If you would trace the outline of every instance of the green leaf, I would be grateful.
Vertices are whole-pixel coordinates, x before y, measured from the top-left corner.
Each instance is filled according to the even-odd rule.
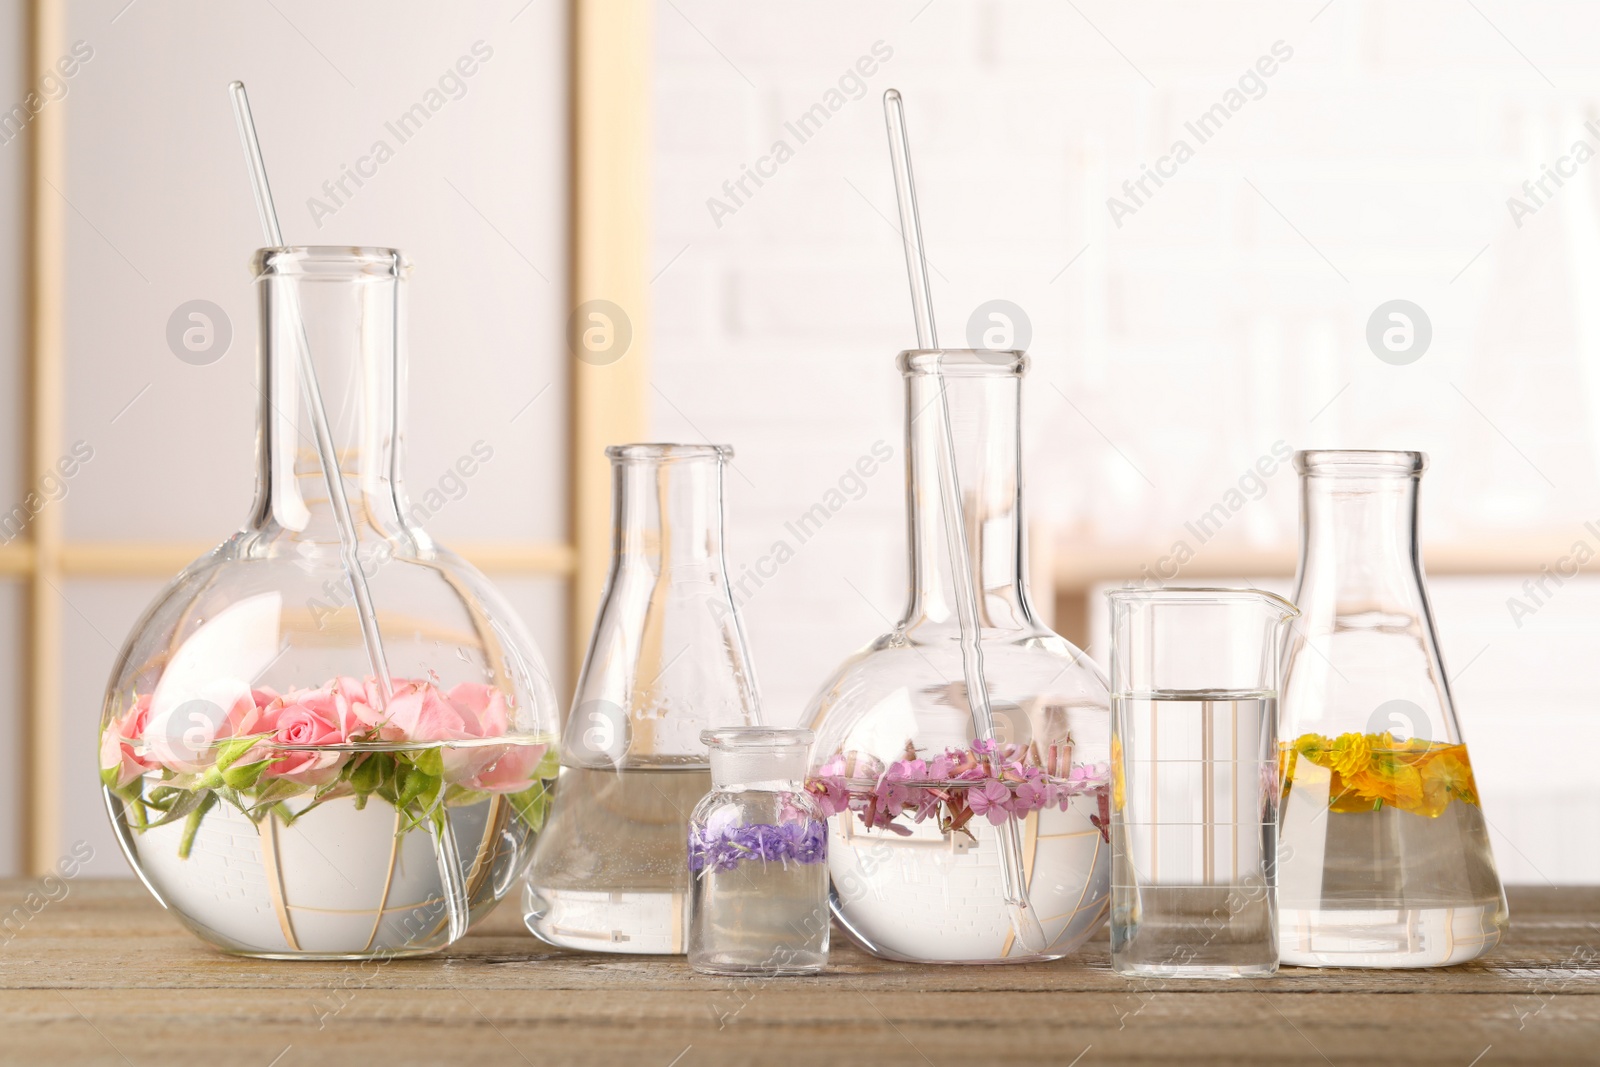
[[[521,792],[508,795],[508,799],[516,812],[535,833],[541,831],[548,815],[552,792],[547,782],[541,781],[530,788]]]
[[[451,807],[466,806],[485,801],[491,797],[490,793],[473,790],[458,784],[451,784],[446,789],[444,801],[446,805]]]
[[[351,768],[348,774],[349,783],[362,803],[367,795],[377,791],[384,777],[386,759],[381,754],[368,754]]]
[[[163,813],[161,817],[147,824],[147,829],[163,826],[176,822],[190,814],[206,799],[214,799],[210,793],[192,793],[185,791],[166,808],[156,808]]]
[[[220,770],[225,770],[247,752],[259,741],[268,736],[267,734],[255,734],[226,739],[216,745],[217,757],[215,761],[215,767]]]
[[[416,768],[431,776],[442,777],[444,770],[441,748],[433,747],[414,753],[410,758]]]
[[[230,766],[222,775],[223,782],[228,788],[241,791],[255,788],[264,770],[275,761],[270,758],[243,765]]]
[[[396,766],[396,785],[397,791],[395,807],[401,809],[408,808],[420,799],[426,807],[437,797],[443,779],[415,767],[401,763]]]

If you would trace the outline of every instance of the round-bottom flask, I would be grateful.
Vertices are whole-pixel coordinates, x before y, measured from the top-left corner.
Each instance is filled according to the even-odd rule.
[[[833,912],[851,939],[875,955],[914,962],[980,963],[1057,959],[1079,947],[1105,920],[1109,887],[1109,696],[1105,678],[1090,658],[1036,620],[1026,589],[1020,470],[1019,404],[1027,357],[1018,351],[911,351],[898,360],[905,380],[911,602],[895,628],[846,661],[817,693],[808,718],[817,738],[809,786],[832,814],[828,849]],[[938,399],[941,367],[951,420],[981,627],[984,672],[996,726],[994,747],[977,739],[966,693],[939,486],[937,421],[925,414]],[[1018,826],[1028,901],[1045,934],[1042,946],[1019,942],[1005,897],[999,831],[1009,823]]]

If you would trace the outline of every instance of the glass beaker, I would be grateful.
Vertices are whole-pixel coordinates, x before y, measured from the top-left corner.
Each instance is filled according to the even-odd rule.
[[[1440,652],[1422,571],[1416,519],[1419,482],[1428,460],[1420,451],[1301,451],[1294,457],[1301,476],[1301,544],[1294,597],[1302,613],[1288,656],[1280,735],[1284,783],[1280,837],[1286,854],[1279,870],[1280,952],[1283,962],[1311,966],[1411,967],[1442,966],[1470,960],[1496,945],[1508,922],[1507,907]]]
[[[247,526],[180,573],[154,601],[127,637],[106,691],[100,753],[101,782],[120,845],[143,883],[196,934],[231,952],[275,957],[382,958],[438,949],[461,935],[466,923],[502,899],[526,864],[556,777],[554,693],[538,651],[512,610],[478,571],[431,539],[420,524],[436,510],[408,499],[401,480],[405,350],[404,257],[392,249],[345,247],[262,248],[254,260],[260,315],[256,500]],[[310,430],[299,359],[301,337],[313,360],[354,521],[358,565],[366,576],[391,678],[387,695],[371,667],[322,463]],[[458,463],[465,475],[493,456],[492,444],[478,440]]]
[[[832,817],[828,849],[833,912],[851,939],[876,956],[913,962],[981,963],[1058,959],[1081,945],[1103,922],[1109,881],[1109,700],[1103,675],[1089,657],[1042,624],[1033,614],[1027,589],[1020,450],[1020,397],[1028,357],[1013,351],[917,350],[900,353],[898,365],[905,381],[910,600],[896,627],[844,662],[816,695],[807,718],[817,736],[809,784]],[[984,672],[996,727],[994,741],[978,738],[967,698],[939,476],[939,420],[931,413],[942,384],[948,399],[981,633]],[[1043,946],[1021,944],[1007,903],[999,833],[1009,824],[1018,826],[1029,905],[1043,927]]]
[[[754,728],[710,730],[701,735],[709,748],[713,787],[691,814],[688,843],[690,903],[689,962],[694,969],[708,973],[774,976],[816,974],[826,965],[831,921],[827,905],[826,814],[803,785],[813,736],[811,730]]]
[[[1276,714],[1283,635],[1297,610],[1282,598],[1255,589],[1171,589],[1110,591],[1112,638],[1112,962],[1125,975],[1185,977],[1238,977],[1272,973],[1279,963],[1273,886],[1276,864],[1277,771]]]
[[[759,725],[757,690],[739,617],[731,598],[723,549],[722,474],[733,449],[721,445],[631,444],[607,448],[613,471],[613,560],[563,736],[559,796],[531,864],[523,901],[527,925],[540,938],[562,947],[623,953],[682,954],[685,950],[687,839],[690,813],[712,784],[703,729]]]

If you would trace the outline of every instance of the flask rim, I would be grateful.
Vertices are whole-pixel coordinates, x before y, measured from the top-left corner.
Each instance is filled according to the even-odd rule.
[[[1105,595],[1113,606],[1126,603],[1171,604],[1220,604],[1243,603],[1276,608],[1285,619],[1293,619],[1301,614],[1297,606],[1285,598],[1266,590],[1242,587],[1164,587],[1156,589],[1124,588],[1106,591]]]
[[[606,456],[614,462],[639,461],[667,462],[706,459],[730,460],[735,454],[732,445],[716,444],[645,443],[629,443],[609,446],[605,450]]]
[[[257,249],[251,261],[252,274],[257,278],[293,276],[314,279],[339,280],[362,277],[403,279],[409,275],[412,264],[400,249],[375,246],[308,245],[301,246],[264,247]]]
[[[1028,372],[1030,361],[1025,351],[1018,350],[966,349],[912,349],[899,352],[896,365],[904,377],[934,376],[942,373],[946,377],[1021,377]]]
[[[1314,477],[1419,477],[1430,464],[1426,453],[1419,451],[1389,450],[1300,450],[1295,453],[1294,462],[1297,473]]]

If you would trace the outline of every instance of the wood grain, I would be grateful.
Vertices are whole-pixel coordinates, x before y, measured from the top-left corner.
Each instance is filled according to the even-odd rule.
[[[1007,1060],[1022,1064],[1401,1064],[1492,1067],[1508,1063],[1595,1063],[1600,1056],[1600,888],[1514,890],[1512,936],[1485,960],[1442,971],[1285,970],[1271,979],[1231,982],[1131,983],[1109,972],[1104,932],[1074,959],[1047,965],[975,968],[917,967],[876,960],[848,946],[836,946],[827,973],[812,979],[734,980],[696,975],[676,958],[584,955],[548,948],[523,932],[514,902],[508,903],[447,955],[385,964],[271,963],[231,958],[204,947],[132,882],[74,881],[32,917],[0,929],[0,1064],[235,1065],[599,1064],[687,1067],[728,1064],[975,1065]],[[0,920],[21,904],[38,882],[0,882]]]

